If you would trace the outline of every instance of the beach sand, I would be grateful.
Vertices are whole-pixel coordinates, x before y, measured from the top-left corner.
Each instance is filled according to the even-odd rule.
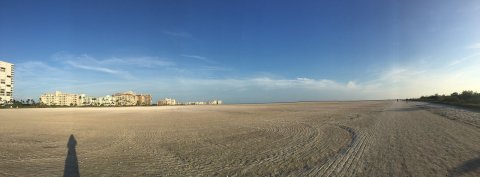
[[[318,102],[267,104],[221,105],[105,108],[56,108],[34,109],[0,109],[0,176],[60,176],[64,174],[74,176],[273,176],[444,176],[480,176],[480,128],[459,119],[453,119],[438,113],[442,108],[425,107],[421,104],[390,101],[355,101],[353,102]],[[472,113],[469,119],[479,120],[478,114]],[[469,114],[458,110],[462,114]]]

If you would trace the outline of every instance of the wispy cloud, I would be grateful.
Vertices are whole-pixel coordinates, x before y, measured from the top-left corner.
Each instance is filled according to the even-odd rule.
[[[163,31],[164,34],[175,37],[188,38],[192,38],[192,35],[191,34],[186,32],[172,31]]]
[[[177,65],[174,62],[163,60],[157,57],[150,57],[146,56],[148,57],[132,57],[122,58],[114,57],[104,60],[98,61],[99,63],[113,65],[125,65],[143,67],[149,68],[156,67],[164,67]]]
[[[216,62],[210,59],[209,59],[206,57],[196,55],[192,55],[182,54],[179,56],[190,58],[196,59],[207,63],[213,64],[217,63]]]
[[[375,79],[358,84],[360,88],[364,89],[366,96],[369,92],[373,92],[384,97],[417,97],[423,95],[438,93],[441,94],[448,94],[456,91],[467,90],[478,90],[480,87],[480,78],[477,77],[480,75],[480,60],[471,60],[479,55],[471,55],[463,58],[461,62],[456,62],[455,67],[451,64],[447,63],[441,66],[432,67],[431,64],[434,60],[422,65],[414,63],[407,65],[393,67],[385,70],[377,75]],[[470,61],[465,65],[461,65],[457,63],[468,61]]]
[[[104,67],[90,66],[77,63],[73,61],[65,61],[65,63],[76,68],[84,69],[86,70],[97,71],[112,74],[118,74],[119,72],[119,71]]]
[[[473,59],[478,59],[480,57],[480,53],[475,54],[469,55],[468,56],[458,59],[453,60],[449,63],[448,67],[449,65],[450,67],[456,65],[461,64],[459,63],[464,63],[466,61]]]
[[[473,49],[480,49],[480,43],[477,43],[473,44],[469,46],[468,47],[468,48]]]
[[[89,55],[85,54],[79,55],[75,55],[63,52],[53,55],[53,59],[58,62],[74,68],[98,72],[117,76],[123,78],[128,79],[132,79],[134,78],[132,73],[136,72],[140,72],[148,70],[158,70],[160,69],[165,70],[174,67],[176,63],[156,57],[147,56],[133,57],[111,57],[104,59],[99,59]]]
[[[67,57],[56,58],[55,65],[39,62],[17,63],[18,89],[18,95],[26,95],[22,98],[36,97],[42,92],[56,90],[79,92],[95,95],[102,95],[125,90],[152,93],[155,99],[162,97],[174,97],[180,100],[201,100],[219,98],[231,103],[236,102],[306,101],[327,100],[378,99],[416,97],[423,95],[437,93],[441,94],[468,89],[474,90],[480,88],[480,69],[480,60],[477,59],[480,55],[470,55],[462,58],[458,63],[468,61],[468,64],[453,64],[446,62],[441,66],[431,66],[434,59],[422,61],[421,63],[414,63],[399,65],[385,69],[368,78],[357,78],[353,77],[346,81],[339,81],[334,79],[305,77],[291,78],[285,78],[273,75],[263,76],[254,76],[239,78],[226,75],[219,78],[211,78],[199,74],[183,75],[179,73],[196,71],[190,67],[186,69],[175,67],[175,63],[169,62],[156,57],[113,57],[105,59],[100,59],[87,55],[74,55]],[[111,77],[93,78],[99,74],[119,76],[120,80]],[[211,70],[223,70],[220,68],[207,66],[202,69]],[[137,77],[135,79],[127,78],[129,74]],[[94,72],[82,73],[82,70]],[[83,75],[90,74],[88,78]],[[46,68],[39,71],[38,68]]]
[[[204,60],[208,58],[202,56],[194,55],[181,54],[181,56],[186,57],[193,58],[201,60]]]

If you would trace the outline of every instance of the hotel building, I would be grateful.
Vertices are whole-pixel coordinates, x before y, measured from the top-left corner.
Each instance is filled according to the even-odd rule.
[[[115,102],[116,100],[116,105],[122,106],[126,106],[145,105],[151,105],[152,101],[152,99],[151,95],[145,94],[137,94],[131,91],[127,91],[129,92],[117,93],[113,95]]]
[[[43,104],[51,106],[78,106],[83,105],[84,100],[83,100],[81,95],[75,94],[61,93],[63,92],[57,91],[54,93],[48,93],[41,95],[40,99],[40,103]]]
[[[159,100],[157,103],[158,106],[169,105],[176,105],[176,101],[175,99],[167,98],[163,99],[165,100]]]
[[[14,85],[14,64],[8,63],[9,62],[0,61],[0,103],[4,103],[6,102],[13,101]]]

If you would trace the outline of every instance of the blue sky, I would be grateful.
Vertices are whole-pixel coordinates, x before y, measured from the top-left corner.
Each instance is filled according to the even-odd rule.
[[[57,90],[99,96],[130,90],[152,94],[155,98],[174,97],[181,101],[217,99],[222,99],[228,103],[238,103],[313,100],[348,100],[417,97],[422,95],[466,90],[480,90],[480,2],[475,0],[455,1],[446,0],[404,1],[380,0],[360,1],[180,1],[11,1],[0,0],[0,60],[11,62],[16,65],[15,94],[16,99],[38,98],[40,94]]]

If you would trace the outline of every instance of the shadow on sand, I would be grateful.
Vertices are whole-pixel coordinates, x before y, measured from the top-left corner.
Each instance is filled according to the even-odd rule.
[[[71,135],[70,136],[67,145],[68,149],[68,153],[65,161],[64,174],[63,176],[66,177],[78,177],[80,176],[77,157],[76,150],[76,148],[77,142],[73,134]]]
[[[480,172],[480,157],[478,158],[472,159],[465,162],[459,166],[451,170],[450,171],[448,176],[458,176],[462,175],[466,173],[473,172]]]

